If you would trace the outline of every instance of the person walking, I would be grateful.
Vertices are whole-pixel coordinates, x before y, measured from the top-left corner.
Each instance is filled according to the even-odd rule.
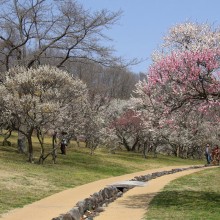
[[[64,154],[65,156],[66,152],[67,143],[66,139],[62,139],[61,144],[61,149],[60,147],[61,151],[61,154]]]
[[[207,162],[207,164],[210,164],[211,162],[211,146],[208,144],[207,143],[205,150],[205,154]]]

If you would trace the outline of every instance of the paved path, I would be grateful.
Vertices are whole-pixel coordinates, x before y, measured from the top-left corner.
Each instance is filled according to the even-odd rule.
[[[97,181],[87,184],[55,194],[46,198],[25,206],[20,209],[16,209],[2,216],[0,220],[50,220],[54,217],[58,216],[62,213],[68,212],[77,202],[86,198],[103,188],[107,185],[112,183],[125,180],[129,180],[136,176],[146,175],[151,173],[161,171],[170,170],[174,168],[178,168],[178,166],[171,166],[158,169],[148,170],[116,177],[114,177]],[[116,219],[125,220],[129,219],[136,220],[140,220],[143,216],[146,211],[147,205],[145,201],[147,195],[150,198],[172,180],[182,176],[196,172],[197,172],[206,168],[199,168],[180,172],[163,176],[149,181],[149,183],[144,187],[136,187],[132,189],[127,192],[120,198],[115,201],[108,206],[105,211],[100,214],[95,220],[111,220]]]
[[[109,205],[104,212],[102,212],[99,216],[94,219],[96,220],[111,220],[115,219],[126,220],[130,219],[135,220],[141,220],[146,212],[147,212],[147,209],[148,205],[153,197],[166,185],[173,180],[182,176],[186,175],[203,170],[205,168],[198,168],[200,169],[195,169],[183,171],[159,177],[155,179],[150,180],[146,186],[144,187],[136,187],[131,190],[127,192],[121,197],[114,202],[110,204]]]

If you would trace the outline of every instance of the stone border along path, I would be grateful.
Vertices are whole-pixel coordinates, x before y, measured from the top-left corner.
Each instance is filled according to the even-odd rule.
[[[99,213],[104,211],[104,208],[108,206],[107,205],[123,195],[126,192],[135,187],[127,185],[128,186],[122,186],[118,187],[113,185],[104,188],[90,196],[90,197],[78,202],[68,213],[60,215],[61,216],[51,219],[54,220],[81,220],[79,219],[91,220],[95,217],[99,215]],[[181,168],[176,168],[168,171],[164,171],[154,172],[150,174],[145,175],[137,176],[130,180],[131,181],[137,181],[146,182],[153,179],[166,175],[171,174],[173,174],[177,172],[204,167],[205,166],[191,166],[193,167]],[[116,218],[111,218],[114,219]]]
[[[58,193],[26,206],[20,209],[16,209],[2,216],[0,220],[29,220],[27,219],[36,220],[78,220],[83,219],[92,220],[94,215],[96,215],[102,212],[101,214],[95,217],[95,220],[108,220],[119,219],[124,220],[131,219],[131,215],[133,220],[140,220],[146,211],[147,206],[146,199],[147,198],[151,199],[155,193],[156,193],[172,180],[181,176],[185,175],[205,169],[205,166],[188,166],[184,168],[177,168],[177,166],[167,167],[152,170],[148,170],[116,177],[113,177],[93,182]],[[118,189],[119,188],[111,186],[105,187],[108,185],[115,182],[127,180],[127,179],[144,182],[151,180],[145,187],[135,187],[132,191],[125,187]],[[145,200],[144,204],[141,204],[141,197]],[[85,213],[88,217],[82,218]],[[90,194],[92,191],[97,193]],[[74,208],[72,204],[76,204]],[[91,212],[86,212],[87,209]],[[127,194],[123,192],[128,191]],[[120,199],[119,197],[123,195]]]

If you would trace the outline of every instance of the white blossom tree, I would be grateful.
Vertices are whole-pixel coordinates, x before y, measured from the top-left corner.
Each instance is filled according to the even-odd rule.
[[[196,52],[201,51],[205,49],[218,49],[220,46],[220,28],[213,25],[213,26],[208,23],[202,23],[202,24],[194,22],[185,22],[183,23],[177,24],[171,27],[168,31],[166,35],[164,36],[162,45],[160,46],[158,50],[155,50],[152,54],[152,60],[155,62],[163,58],[169,54],[173,52],[193,51]]]
[[[112,123],[119,118],[128,107],[129,105],[129,101],[127,100],[116,99],[112,99],[109,103],[107,108],[102,112],[103,124],[104,125],[101,130],[101,140],[102,144],[109,148],[111,152],[115,152],[114,151],[119,145],[120,140],[116,134],[116,130],[115,129],[113,125],[112,127]]]
[[[135,59],[126,62],[122,57],[116,57],[115,52],[111,44],[111,39],[103,32],[115,25],[122,14],[121,10],[113,12],[106,9],[95,11],[90,10],[85,7],[76,0],[64,0],[60,1],[54,0],[9,0],[7,1],[1,1],[0,22],[0,82],[4,82],[5,72],[16,65],[24,66],[28,68],[35,67],[46,64],[52,65],[67,70],[71,75],[76,67],[75,63],[97,63],[106,66],[117,66],[124,67],[128,65],[138,63]],[[19,131],[18,142],[23,149],[23,137]],[[126,94],[123,88],[122,95]],[[78,74],[81,71],[76,70]],[[91,83],[96,88],[97,84],[95,86]]]
[[[75,107],[79,112],[81,103],[85,102],[87,94],[86,86],[80,80],[74,79],[67,73],[54,67],[46,66],[41,66],[35,70],[34,68],[28,69],[22,67],[10,69],[7,73],[4,84],[0,84],[1,98],[6,112],[9,113],[11,124],[14,130],[21,132],[27,139],[28,143],[28,158],[31,163],[33,159],[33,154],[32,135],[35,130],[42,140],[42,134],[49,129],[56,129],[62,126],[68,118],[69,121],[77,121],[77,119],[79,114],[75,115],[71,111]],[[44,157],[44,151],[41,156]],[[43,144],[42,146],[42,150],[43,152]]]
[[[202,23],[202,24],[194,22],[184,22],[186,23],[181,23],[173,26],[169,29],[168,33],[164,38],[164,42],[162,46],[164,48],[171,50],[178,50],[182,51],[185,50],[196,51],[200,51],[204,49],[218,49],[220,46],[220,29],[219,27],[215,28],[213,24],[213,26],[207,23]]]

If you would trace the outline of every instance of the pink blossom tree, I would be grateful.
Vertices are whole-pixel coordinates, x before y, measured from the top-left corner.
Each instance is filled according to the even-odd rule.
[[[193,23],[187,23],[174,26],[170,29],[169,33],[165,38],[162,46],[163,52],[157,52],[153,54],[153,62],[149,69],[146,81],[139,82],[136,86],[135,95],[133,99],[134,106],[139,109],[144,121],[149,125],[149,129],[152,130],[157,140],[162,140],[159,144],[163,144],[164,140],[171,144],[177,148],[181,146],[185,149],[196,144],[202,144],[205,139],[210,135],[210,131],[216,133],[219,128],[220,92],[220,50],[219,39],[220,33],[218,29],[214,30],[208,25],[201,25]],[[215,135],[213,135],[216,141],[219,138]],[[201,135],[206,132],[204,136]]]
[[[199,109],[204,111],[213,106],[219,106],[220,88],[220,83],[219,79],[220,75],[219,68],[219,64],[220,50],[210,49],[205,49],[202,51],[189,51],[173,53],[170,55],[153,64],[150,68],[148,76],[148,81],[146,85],[146,92],[150,92],[158,102],[162,102],[167,109],[172,111],[184,106],[191,105],[195,106]]]
[[[120,144],[124,146],[127,151],[135,151],[139,143],[141,135],[142,127],[142,121],[136,112],[128,109],[122,115],[116,119],[111,123],[111,128],[114,129],[115,133],[118,138]]]

